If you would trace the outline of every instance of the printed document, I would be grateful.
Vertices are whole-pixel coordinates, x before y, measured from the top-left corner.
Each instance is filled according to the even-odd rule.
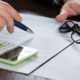
[[[2,31],[0,31],[0,40],[4,40],[14,44],[19,44],[17,45],[21,44],[26,41],[31,39],[32,38],[32,34],[26,31],[20,29],[15,26],[14,27],[14,32],[13,33],[9,33],[7,30],[7,29],[6,25]],[[27,25],[26,24],[26,26],[27,26]]]

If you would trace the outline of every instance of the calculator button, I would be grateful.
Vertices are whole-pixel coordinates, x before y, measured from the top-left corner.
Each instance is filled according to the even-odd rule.
[[[17,47],[19,47],[17,45],[10,43],[6,41],[2,40],[1,42],[0,40],[0,55],[8,51]]]

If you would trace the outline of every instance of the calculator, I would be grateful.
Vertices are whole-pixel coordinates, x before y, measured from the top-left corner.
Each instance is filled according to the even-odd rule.
[[[0,62],[8,64],[12,66],[14,66],[22,62],[31,58],[37,54],[38,52],[38,50],[37,49],[25,46],[21,46],[10,43],[6,41],[1,40],[3,41],[1,41],[0,39]]]
[[[18,47],[18,45],[14,44],[4,40],[0,40],[0,55],[1,55],[13,49]]]

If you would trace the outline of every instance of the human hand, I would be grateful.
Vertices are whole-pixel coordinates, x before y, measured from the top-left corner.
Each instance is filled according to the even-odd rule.
[[[2,30],[5,25],[7,25],[7,29],[11,34],[14,30],[14,19],[18,21],[22,21],[20,20],[22,19],[18,12],[7,3],[3,1],[0,1],[0,30]]]
[[[67,0],[61,9],[60,14],[56,16],[56,20],[59,22],[63,22],[65,20],[69,17],[71,16],[75,16],[80,14],[80,0]]]

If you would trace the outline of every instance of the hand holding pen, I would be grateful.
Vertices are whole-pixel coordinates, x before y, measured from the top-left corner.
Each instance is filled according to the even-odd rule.
[[[6,26],[8,31],[11,33],[14,31],[14,20],[19,21],[23,20],[22,19],[20,15],[12,6],[5,2],[0,0],[0,30],[2,30],[6,24]]]
[[[28,32],[33,33],[33,31],[28,27],[21,23],[20,22],[22,19],[19,13],[12,7],[7,3],[3,1],[0,1],[0,30],[2,30],[6,24],[7,28],[7,29],[11,34],[14,30],[14,26],[15,26],[23,30]]]
[[[22,19],[20,15],[12,6],[7,3],[3,1],[0,1],[0,30],[2,30],[6,24],[7,28],[7,29],[11,34],[14,30],[14,26],[15,26],[25,31],[27,31],[31,33],[33,33],[33,31],[29,28],[20,22]]]
[[[15,26],[23,30],[28,32],[33,33],[33,31],[29,28],[20,22],[22,19],[19,13],[7,3],[2,1],[0,1],[0,26],[0,30],[2,30],[6,24],[7,28],[7,29],[11,34],[14,30],[14,26]],[[1,6],[2,5],[3,3],[3,6]]]

